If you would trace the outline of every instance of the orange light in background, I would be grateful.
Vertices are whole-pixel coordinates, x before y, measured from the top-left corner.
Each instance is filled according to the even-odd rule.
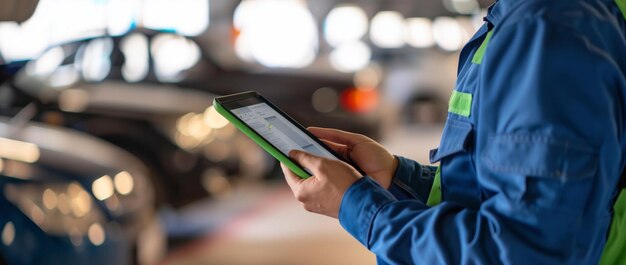
[[[379,94],[377,89],[370,88],[364,89],[355,88],[351,88],[343,91],[340,98],[341,106],[345,109],[350,112],[359,113],[364,113],[369,112],[375,109],[378,104],[379,100]]]
[[[236,43],[238,38],[240,37],[241,33],[241,29],[240,29],[236,27],[232,27],[231,30],[231,42],[234,46]]]

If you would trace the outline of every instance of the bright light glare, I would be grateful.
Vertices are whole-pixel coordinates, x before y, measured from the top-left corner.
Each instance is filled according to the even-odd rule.
[[[193,117],[197,114],[193,113],[187,113],[179,118],[177,121],[176,125],[177,131],[185,135],[190,135],[190,133],[188,131],[189,124],[192,118]]]
[[[110,176],[106,175],[104,175],[92,183],[92,190],[95,197],[100,200],[104,200],[112,196],[114,192],[113,181],[112,181]]]
[[[234,43],[236,53],[239,58],[246,62],[254,62],[255,60],[254,55],[253,57],[252,50],[253,44],[250,38],[249,34],[240,34],[237,38],[235,44]]]
[[[132,177],[128,172],[124,171],[123,171],[119,173],[114,177],[114,182],[115,188],[117,192],[123,195],[129,194],[133,190],[134,186],[134,182]]]
[[[122,75],[125,80],[129,82],[138,82],[145,78],[149,70],[149,54],[148,40],[145,35],[138,33],[134,33],[122,39],[120,46],[121,51],[124,55],[125,61],[122,67]]]
[[[225,127],[229,122],[222,115],[218,113],[214,107],[215,106],[209,106],[205,111],[203,117],[204,121],[209,127],[217,129]]]
[[[439,17],[434,20],[433,25],[433,34],[434,40],[437,45],[444,50],[449,51],[455,51],[461,48],[463,44],[463,33],[461,28],[459,24],[455,19],[448,17]]]
[[[47,34],[51,40],[51,44],[56,44],[75,40],[104,35],[106,27],[106,23],[107,19],[105,6],[94,1],[66,0],[45,0],[45,5],[42,9],[42,17],[37,19],[39,24],[41,22],[48,31]]]
[[[105,233],[103,227],[98,223],[94,223],[89,227],[88,232],[88,237],[92,244],[96,246],[98,246],[102,244],[105,240]]]
[[[245,59],[241,51],[248,51],[257,62],[269,67],[280,67],[299,68],[304,67],[312,63],[317,53],[318,45],[318,35],[317,25],[311,13],[301,1],[291,0],[273,0],[257,1],[245,0],[236,8],[234,19],[235,26],[241,33],[237,42],[243,39],[247,41],[238,44],[238,55]],[[244,45],[249,47],[240,47]]]
[[[33,16],[23,23],[19,24],[12,22],[4,22],[0,23],[0,50],[5,60],[10,61],[26,60],[38,57],[44,50],[53,45],[74,40],[97,36],[103,34],[106,27],[106,13],[103,6],[95,1],[60,0],[40,0]],[[128,0],[120,0],[124,3]],[[116,10],[118,14],[121,11]]]
[[[363,37],[367,30],[368,26],[368,20],[366,14],[360,7],[353,5],[344,5],[336,7],[330,11],[325,21],[324,28],[324,35],[327,41],[331,46],[336,47],[344,43],[356,41]]]
[[[365,67],[370,62],[371,56],[371,52],[369,47],[359,40],[355,42],[347,43],[340,46],[330,53],[330,62],[333,67],[338,70],[344,72],[354,72],[359,70]]]
[[[177,128],[176,141],[180,141],[181,146],[189,147],[193,148],[194,147],[201,142],[204,141],[211,142],[213,134],[212,133],[213,129],[209,126],[205,120],[205,114],[188,113],[177,120]]]
[[[10,159],[23,162],[32,163],[36,162],[40,156],[40,150],[38,146],[32,143],[19,141],[0,137],[0,158]]]
[[[13,22],[0,22],[0,51],[4,59],[9,62],[30,59],[38,57],[49,45],[49,39],[45,36],[47,35],[45,29],[33,24],[32,22],[27,21],[20,25]]]
[[[48,81],[50,86],[56,88],[69,86],[79,81],[80,76],[75,66],[73,65],[64,65],[59,67],[53,72]]]
[[[109,35],[113,36],[117,36],[122,35],[129,31],[135,23],[135,18],[137,7],[137,1],[123,0],[108,0],[107,9],[107,19],[106,24]]]
[[[187,150],[192,150],[199,146],[202,142],[202,140],[200,140],[194,137],[183,134],[179,132],[178,132],[174,135],[174,139],[177,145]]]
[[[80,185],[76,183],[72,183],[67,187],[67,192],[69,196],[71,210],[74,216],[78,217],[82,217],[86,215],[91,209],[91,198],[87,192]],[[61,201],[59,201],[59,208],[61,211]]]
[[[414,47],[419,48],[424,48],[433,46],[434,44],[432,29],[432,21],[427,18],[410,18],[406,20],[406,40],[408,44]]]
[[[89,42],[85,48],[81,62],[82,76],[86,81],[97,82],[101,81],[108,76],[111,69],[111,61],[110,57],[113,47],[113,40],[110,38],[98,38],[100,39],[95,39]]]
[[[142,22],[144,27],[159,30],[165,30],[174,31],[183,35],[190,36],[195,36],[204,32],[207,28],[209,24],[209,0],[187,0],[183,1],[161,0],[146,0],[143,5]]]
[[[239,30],[243,29],[247,25],[252,24],[254,19],[255,13],[258,8],[258,1],[244,0],[237,7],[234,12],[233,19],[233,26]]]
[[[398,48],[404,45],[404,18],[399,12],[393,11],[382,11],[375,15],[371,22],[370,37],[374,44],[382,48]]]
[[[183,77],[181,73],[195,65],[201,59],[201,51],[197,44],[190,40],[181,36],[170,34],[159,34],[152,40],[151,47],[151,51],[155,65],[155,70],[158,80],[165,82],[173,82],[180,81]]]
[[[47,51],[40,57],[34,61],[29,62],[26,68],[26,71],[33,75],[49,75],[61,65],[65,57],[64,50],[60,47],[56,47]]]

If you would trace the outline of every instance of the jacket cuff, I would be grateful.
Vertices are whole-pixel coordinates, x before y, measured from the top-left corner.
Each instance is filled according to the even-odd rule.
[[[389,188],[389,191],[399,200],[413,199],[425,203],[429,195],[434,179],[437,167],[429,166],[424,166],[410,159],[398,156],[395,157],[398,159],[398,168],[397,168],[393,178],[392,183]]]
[[[339,221],[343,228],[351,234],[355,238],[365,246],[368,247],[368,239],[372,224],[375,217],[379,210],[385,205],[396,200],[394,196],[369,177],[365,176],[354,183],[345,193],[342,200],[339,213]]]

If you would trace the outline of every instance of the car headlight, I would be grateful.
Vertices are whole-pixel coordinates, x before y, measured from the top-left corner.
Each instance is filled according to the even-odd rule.
[[[15,205],[30,219],[44,231],[49,234],[60,235],[68,235],[73,243],[80,246],[85,235],[95,245],[99,245],[103,243],[105,239],[105,233],[104,228],[105,220],[103,215],[97,207],[89,193],[77,182],[69,183],[37,184],[24,183],[22,184],[6,184],[4,191],[6,198]]]
[[[134,170],[132,174],[127,171],[122,171],[116,174],[104,175],[93,181],[90,188],[95,198],[106,206],[110,214],[114,216],[119,216],[134,212],[146,207],[146,205],[150,202],[152,195],[149,190],[146,190],[147,183],[144,175],[139,171]]]

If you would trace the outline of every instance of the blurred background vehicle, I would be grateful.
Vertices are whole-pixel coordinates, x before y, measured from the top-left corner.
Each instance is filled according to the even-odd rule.
[[[385,1],[369,0],[180,0],[0,0],[0,33],[0,137],[7,143],[38,148],[39,156],[33,163],[6,156],[16,149],[0,143],[0,208],[1,256],[7,264],[86,264],[109,252],[105,264],[136,262],[143,264],[289,264],[295,256],[305,264],[368,264],[374,260],[335,224],[303,213],[285,191],[280,170],[271,158],[217,114],[210,104],[215,96],[251,90],[260,92],[306,126],[331,127],[361,133],[383,142],[392,152],[426,162],[426,150],[435,147],[447,112],[446,102],[454,85],[458,51],[480,25],[490,0]],[[90,208],[81,216],[61,212],[61,194],[78,198],[67,203]],[[122,179],[132,177],[134,190],[125,195],[117,189],[117,175]],[[95,184],[107,186],[107,199],[93,189]],[[305,249],[318,249],[326,255],[310,255]]]
[[[213,178],[217,178],[226,183],[244,174],[249,177],[264,177],[266,172],[271,169],[270,160],[264,158],[262,153],[253,146],[247,151],[257,160],[246,160],[247,164],[240,159],[240,149],[236,145],[241,136],[235,134],[234,128],[221,119],[209,108],[214,95],[170,85],[140,83],[130,84],[114,80],[92,83],[81,81],[60,89],[49,85],[50,76],[55,75],[55,70],[48,75],[39,75],[29,72],[30,66],[40,62],[32,61],[19,71],[14,83],[20,92],[25,92],[33,101],[38,102],[41,113],[35,118],[49,124],[68,127],[94,135],[123,148],[140,158],[148,167],[150,172],[149,176],[157,192],[156,207],[165,204],[178,208],[208,195],[213,191],[202,184]],[[104,39],[95,39],[84,43],[90,43]]]
[[[146,177],[147,171],[144,165],[130,154],[96,138],[76,132],[21,120],[22,116],[12,119],[0,118],[0,188],[3,192],[0,199],[2,236],[0,251],[2,259],[9,264],[151,264],[158,260],[166,248],[166,239],[153,206],[154,192]]]

